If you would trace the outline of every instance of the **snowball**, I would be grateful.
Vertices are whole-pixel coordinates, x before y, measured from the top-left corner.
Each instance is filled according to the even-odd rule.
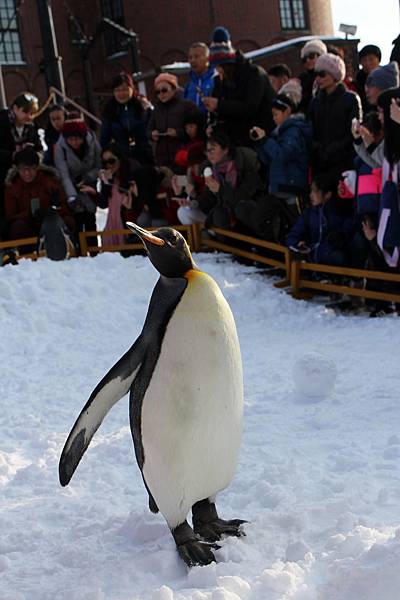
[[[310,353],[302,356],[294,363],[292,374],[296,390],[301,394],[310,397],[326,397],[331,393],[334,387],[337,375],[337,368],[335,363],[330,359],[318,353]]]

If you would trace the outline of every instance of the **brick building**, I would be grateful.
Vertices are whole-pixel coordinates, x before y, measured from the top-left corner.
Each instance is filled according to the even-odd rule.
[[[214,26],[223,25],[229,29],[234,46],[246,52],[295,38],[312,35],[333,36],[330,0],[253,0],[250,4],[240,0],[156,0],[152,2],[129,0],[47,0],[52,10],[54,28],[67,94],[85,104],[85,73],[81,42],[86,39],[91,45],[86,66],[90,68],[93,89],[99,102],[108,93],[107,84],[113,75],[124,69],[133,71],[133,62],[127,38],[108,27],[100,31],[99,26],[103,17],[139,34],[140,71],[152,73],[166,63],[185,60],[187,49],[192,41],[209,41]],[[3,76],[7,100],[11,101],[16,94],[25,89],[35,92],[42,102],[46,99],[48,89],[42,67],[44,51],[38,12],[38,0],[2,0],[0,11],[0,59],[3,65]],[[299,48],[293,47],[291,56],[287,50],[280,56],[279,52],[274,54],[273,62],[284,60],[300,71]],[[12,19],[16,7],[18,16]]]

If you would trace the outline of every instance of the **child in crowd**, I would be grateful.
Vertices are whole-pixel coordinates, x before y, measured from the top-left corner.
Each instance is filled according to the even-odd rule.
[[[43,163],[50,166],[54,166],[54,156],[55,146],[63,129],[66,113],[64,106],[60,104],[53,104],[48,111],[49,121],[45,129],[44,137],[47,148],[44,154]]]
[[[352,228],[352,220],[336,212],[334,204],[335,184],[324,175],[315,176],[311,184],[310,199],[311,206],[307,207],[304,212],[298,219],[287,237],[286,244],[292,251],[304,255],[312,262],[331,265],[342,266],[346,261],[346,251],[347,241]]]
[[[205,143],[201,141],[191,145],[187,153],[187,165],[186,176],[183,177],[176,175],[172,178],[172,186],[175,196],[173,199],[178,202],[179,206],[177,214],[180,223],[187,225],[201,222],[203,224],[207,216],[199,209],[197,197],[205,191],[205,179],[201,168],[206,158],[205,151]]]
[[[205,123],[203,115],[200,112],[195,114],[190,114],[185,117],[183,123],[186,140],[175,156],[175,164],[184,174],[188,167],[188,152],[192,146],[201,144],[203,147],[203,154],[205,151]]]
[[[272,115],[276,127],[267,139],[265,131],[257,127],[253,127],[249,134],[256,142],[255,146],[260,160],[267,166],[268,171],[269,193],[281,198],[289,205],[296,207],[296,196],[303,194],[307,186],[309,162],[309,151],[311,143],[312,132],[310,124],[306,122],[303,115],[296,114],[296,106],[293,100],[286,94],[277,94],[272,103]]]

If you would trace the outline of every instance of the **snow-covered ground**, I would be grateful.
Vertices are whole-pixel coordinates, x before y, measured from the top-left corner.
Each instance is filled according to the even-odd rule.
[[[400,432],[399,319],[393,318],[339,317],[318,305],[293,300],[254,269],[233,263],[225,256],[197,255],[196,263],[218,281],[234,312],[241,342],[245,381],[245,410],[242,449],[237,473],[232,485],[217,498],[221,517],[248,519],[245,538],[223,540],[214,565],[187,570],[176,554],[173,540],[162,517],[148,512],[147,497],[134,457],[128,421],[127,397],[115,406],[95,436],[69,486],[61,489],[58,480],[58,461],[65,439],[94,386],[140,333],[157,273],[145,257],[122,258],[115,253],[92,258],[83,258],[57,263],[44,259],[0,269],[0,363],[1,387],[0,436],[0,600],[398,600],[400,596]],[[337,365],[336,389],[327,398],[306,398],[294,389],[292,370],[299,358],[314,352]]]

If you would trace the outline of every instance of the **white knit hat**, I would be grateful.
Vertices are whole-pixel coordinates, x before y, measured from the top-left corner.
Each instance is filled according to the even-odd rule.
[[[332,76],[335,81],[341,81],[345,78],[346,74],[346,67],[344,62],[340,56],[335,55],[331,53],[326,53],[326,54],[319,56],[315,64],[315,71],[326,71]]]
[[[310,40],[302,47],[301,52],[301,57],[302,59],[311,53],[315,53],[319,55],[327,53],[327,47],[324,42],[319,39],[315,38],[315,39]]]

